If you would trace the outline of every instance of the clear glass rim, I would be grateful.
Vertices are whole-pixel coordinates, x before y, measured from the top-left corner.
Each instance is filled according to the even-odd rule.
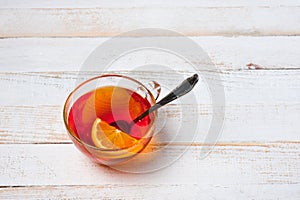
[[[133,146],[127,148],[119,149],[106,149],[93,146],[84,142],[79,138],[75,136],[75,134],[71,128],[69,127],[67,117],[68,113],[67,112],[67,106],[70,101],[71,97],[84,85],[88,83],[97,79],[108,77],[115,77],[127,79],[130,81],[132,81],[143,87],[151,97],[151,98],[155,104],[156,101],[153,95],[150,91],[145,85],[138,81],[134,79],[127,76],[116,74],[106,74],[102,75],[96,76],[85,81],[78,85],[68,96],[64,104],[63,111],[63,115],[64,123],[69,135],[73,138],[78,142],[86,147],[96,150],[104,151],[109,152],[114,152],[123,151],[127,149],[130,149],[138,145],[140,143],[138,143]],[[155,110],[154,113],[154,118],[151,123],[148,131],[151,130],[156,120],[157,116],[157,114]]]

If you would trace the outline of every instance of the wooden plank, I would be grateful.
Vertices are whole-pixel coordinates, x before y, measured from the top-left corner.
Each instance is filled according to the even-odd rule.
[[[199,74],[216,83],[223,84],[226,96],[226,103],[231,104],[247,104],[256,103],[260,104],[293,103],[299,103],[299,93],[295,92],[300,88],[300,70],[290,70],[286,71],[282,70],[248,70],[246,71],[221,72],[221,73],[202,71],[198,71]],[[0,106],[31,105],[62,105],[67,97],[69,92],[74,89],[76,85],[76,80],[79,83],[97,75],[99,72],[84,73],[78,76],[78,72],[32,72],[26,73],[0,73],[0,84],[3,85],[2,91],[5,95],[0,100]],[[109,72],[130,76],[144,83],[154,80],[159,81],[162,86],[165,87],[164,91],[167,91],[167,87],[174,88],[183,78],[182,76],[190,75],[194,71],[179,71],[175,74],[171,71],[149,71],[137,70],[131,71],[122,70],[118,71],[111,71]],[[198,93],[198,103],[209,103],[210,99],[208,89],[200,76],[200,81],[194,92]]]
[[[123,1],[121,0],[104,0],[100,1],[96,0],[77,0],[75,4],[73,0],[46,0],[40,1],[36,0],[32,0],[25,2],[21,0],[2,0],[1,2],[0,8],[80,8],[103,7],[116,8],[120,7],[124,8],[133,7],[157,6],[162,7],[176,7],[180,6],[191,7],[231,7],[244,6],[242,7],[251,6],[267,6],[271,7],[282,6],[298,6],[300,5],[299,1],[295,0],[287,0],[283,2],[279,0],[271,0],[273,1],[265,0],[255,0],[251,1],[243,0],[233,0],[229,1],[215,0],[214,1],[208,0],[188,0],[184,1],[178,0],[163,0],[165,1],[157,0],[148,1],[146,0],[138,0],[140,1],[132,0]]]
[[[242,141],[299,141],[298,137],[300,128],[298,121],[300,113],[300,94],[296,92],[300,89],[300,70],[290,70],[286,71],[282,70],[251,70],[247,71],[226,72],[221,74],[224,86],[226,102],[226,107],[223,134],[219,141],[235,142]],[[1,116],[0,117],[0,143],[61,143],[69,142],[64,127],[62,117],[62,106],[69,92],[75,87],[74,83],[76,79],[76,72],[58,72],[48,73],[4,73],[0,74],[0,82],[3,87],[2,92],[6,95],[1,98],[0,103]],[[197,105],[188,105],[189,98],[186,98],[182,106],[178,103],[167,107],[161,111],[170,120],[170,127],[177,124],[181,120],[180,109],[190,109],[191,114],[199,117],[200,125],[197,141],[202,141],[203,133],[206,133],[212,116],[212,108],[209,93],[204,83],[200,81],[198,86],[194,91],[197,97]],[[161,77],[161,72],[129,71],[118,71],[118,73],[128,75],[144,82],[151,80],[159,80],[164,85],[173,88],[177,85],[180,80],[177,76],[168,75],[167,70]],[[211,79],[217,79],[215,72],[203,72]],[[87,73],[86,76],[92,76],[96,74]],[[187,118],[184,123],[190,123]],[[183,75],[189,72],[180,72]],[[164,94],[168,91],[164,89]]]
[[[298,121],[300,117],[300,104],[278,104],[274,105],[252,104],[235,104],[226,106],[226,112],[222,134],[218,141],[235,143],[244,142],[250,142],[291,141],[299,141],[299,125]],[[6,106],[0,108],[1,113],[0,120],[0,143],[12,144],[19,143],[71,143],[63,123],[62,116],[62,110],[61,106]],[[160,119],[166,120],[165,116],[168,116],[168,124],[164,127],[168,128],[159,134],[173,135],[173,126],[177,127],[178,122],[182,120],[180,117],[181,109],[191,109],[193,115],[199,115],[199,129],[196,133],[195,141],[202,142],[207,133],[212,115],[211,106],[207,105],[198,105],[198,112],[195,105],[171,105],[160,111],[164,117]],[[184,133],[180,133],[177,140],[184,140]],[[184,124],[191,124],[190,120],[184,120]]]
[[[248,198],[269,200],[276,199],[284,199],[297,200],[299,197],[298,184],[278,184],[274,185],[270,184],[264,185],[257,184],[245,185],[229,185],[225,186],[218,184],[204,186],[200,186],[197,184],[192,183],[174,184],[163,184],[149,184],[145,185],[141,184],[126,185],[126,186],[119,184],[99,185],[61,186],[42,186],[20,187],[14,187],[0,188],[0,198],[9,200],[22,199],[72,199],[76,196],[76,199],[158,199],[163,198],[167,200],[180,199],[221,199],[225,200],[238,199],[248,199]]]
[[[265,6],[227,7],[187,7],[183,6],[173,7],[147,6],[138,8],[132,7],[124,8],[120,7],[72,8],[0,8],[0,37],[80,37],[113,36],[117,34],[136,29],[145,28],[159,28],[177,31],[185,35],[191,36],[208,35],[228,36],[247,35],[257,36],[272,35],[299,35],[300,25],[299,21],[300,17],[300,7],[296,6],[277,6],[273,7]]]
[[[45,71],[75,71],[80,69],[81,65],[93,50],[110,38],[24,38],[20,39],[4,39],[0,40],[0,72],[34,71],[36,72]],[[252,63],[258,64],[265,69],[299,69],[300,63],[298,56],[300,53],[300,37],[296,36],[292,37],[191,37],[210,57],[213,63],[221,70],[236,70],[247,69],[247,64]],[[187,62],[183,60],[161,51],[144,51],[129,54],[124,57],[119,59],[115,65],[137,66],[151,64],[155,63],[172,67],[175,66],[186,66]]]
[[[65,186],[70,185],[97,185],[106,187],[109,185],[121,185],[125,187],[128,185],[155,185],[159,183],[169,185],[193,184],[199,188],[217,188],[218,186],[222,188],[231,188],[229,192],[236,188],[240,187],[245,188],[250,187],[251,191],[260,186],[271,185],[274,187],[274,192],[283,185],[288,185],[295,189],[300,183],[300,179],[299,168],[300,164],[299,155],[300,152],[299,143],[264,143],[266,144],[253,146],[246,144],[242,144],[233,146],[229,144],[223,144],[216,146],[210,155],[203,159],[199,153],[201,146],[195,145],[191,147],[184,155],[173,164],[164,169],[152,173],[144,174],[131,174],[120,172],[110,168],[100,166],[89,161],[78,152],[73,145],[69,144],[53,145],[0,145],[0,165],[2,170],[0,172],[0,185],[2,186],[42,186],[61,185]],[[157,163],[162,161],[158,159],[170,159],[167,157],[177,156],[176,152],[181,151],[184,146],[168,146],[166,153],[164,158],[157,156]],[[193,192],[186,188],[185,193]],[[289,192],[296,193],[296,191],[286,190]],[[188,166],[188,170],[184,167]]]

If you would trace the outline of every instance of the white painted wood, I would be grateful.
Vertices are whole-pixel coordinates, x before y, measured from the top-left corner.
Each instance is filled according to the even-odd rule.
[[[299,117],[300,104],[279,104],[275,105],[243,104],[235,104],[233,105],[227,105],[223,131],[221,136],[218,141],[236,143],[242,142],[299,141]],[[0,107],[1,114],[0,119],[0,143],[71,143],[63,123],[62,116],[62,110],[61,106],[9,106],[5,107]],[[168,123],[164,132],[158,134],[165,134],[172,135],[172,125],[176,126],[181,119],[179,114],[181,109],[196,109],[195,106],[187,105],[172,105],[160,112],[168,116]],[[210,111],[212,106],[199,105],[199,113],[192,113],[199,116],[200,123],[200,127],[196,134],[195,142],[203,142],[204,136],[206,136],[212,115]],[[180,134],[178,139],[184,139],[184,132]],[[184,123],[189,124],[191,122],[185,120]]]
[[[1,3],[0,8],[88,8],[97,7],[114,8],[143,7],[147,6],[166,7],[176,7],[180,6],[189,7],[238,7],[265,6],[269,7],[284,6],[298,6],[300,5],[299,1],[295,0],[288,0],[284,1],[276,0],[255,0],[251,1],[243,0],[233,0],[229,1],[215,0],[188,0],[184,1],[176,0],[163,0],[165,1],[158,0],[154,0],[150,1],[146,0],[129,0],[125,1],[119,0],[104,0],[100,1],[96,0],[43,0],[44,1],[32,0],[25,2],[21,0],[2,0]]]
[[[2,0],[0,4],[0,37],[5,38],[0,40],[0,82],[2,95],[0,101],[0,199],[165,199],[299,199],[300,169],[299,125],[300,113],[300,63],[299,58],[300,2],[296,0],[278,1],[258,0],[250,1],[192,0],[182,1],[178,0],[128,1],[113,0],[95,1],[46,0],[38,1]],[[127,174],[94,164],[77,151],[68,138],[62,120],[62,105],[69,92],[74,88],[78,70],[88,55],[99,45],[109,38],[46,38],[50,37],[85,37],[112,36],[124,31],[147,27],[164,28],[178,31],[189,36],[207,36],[205,37],[192,37],[209,55],[216,66],[222,71],[218,72],[199,71],[212,80],[218,81],[220,76],[225,87],[226,103],[226,112],[223,132],[217,145],[209,156],[203,159],[200,153],[204,136],[212,116],[209,93],[201,80],[195,92],[199,98],[196,104],[183,104],[182,108],[200,116],[201,123],[194,142],[188,151],[172,165],[162,170],[148,174]],[[113,64],[114,72],[128,75],[143,81],[156,80],[171,87],[177,85],[180,75],[190,75],[189,64],[177,58],[155,51],[140,51],[124,57]],[[173,76],[168,72],[129,71],[130,67],[150,64],[154,59],[156,64],[175,66],[179,76]],[[170,121],[169,126],[175,130],[180,118],[180,104],[174,104],[161,111]],[[188,146],[183,142],[168,146],[166,154],[155,158],[157,162],[174,158]],[[153,143],[152,148],[160,148],[164,143],[163,139]],[[265,37],[220,37],[237,35],[263,36]],[[97,74],[86,73],[80,81]],[[7,38],[5,37],[45,37],[43,38]],[[256,65],[263,70],[252,70]],[[120,66],[124,67],[122,71],[118,70]],[[189,123],[189,119],[185,119],[184,123]],[[255,64],[248,69],[250,63]]]
[[[262,104],[262,105],[279,103],[286,104],[292,104],[299,103],[300,94],[298,92],[300,85],[300,74],[299,70],[246,70],[248,71],[225,72],[221,73],[207,72],[200,71],[199,74],[205,76],[209,79],[214,80],[218,83],[223,84],[225,91],[226,102],[229,104]],[[28,73],[0,73],[0,79],[1,85],[6,86],[1,90],[5,94],[0,100],[0,106],[11,106],[20,105],[24,106],[37,105],[62,105],[70,92],[76,87],[76,81],[82,82],[99,74],[97,73],[87,73],[77,77],[77,72]],[[183,71],[176,74],[169,71],[159,72],[161,71],[109,71],[115,73],[126,75],[134,78],[142,82],[146,83],[151,80],[159,81],[163,87],[165,87],[174,88],[182,80],[182,76],[187,76],[194,72]],[[200,103],[208,103],[210,99],[204,80],[200,77],[201,79],[194,91]],[[218,79],[219,74],[222,80]],[[205,92],[203,94],[199,92]],[[165,88],[164,91],[168,90]]]
[[[0,175],[0,186],[46,186],[44,191],[42,187],[12,188],[1,188],[0,194],[3,198],[10,194],[18,195],[25,194],[31,196],[36,195],[36,189],[41,196],[47,194],[51,196],[61,195],[61,197],[75,195],[80,191],[84,192],[78,195],[90,196],[86,193],[90,187],[92,193],[100,186],[97,196],[106,197],[124,195],[124,198],[139,195],[148,198],[151,191],[159,195],[164,196],[170,193],[171,197],[199,197],[220,198],[223,194],[225,199],[240,198],[255,198],[270,199],[289,196],[289,200],[299,198],[299,185],[300,181],[299,166],[299,143],[271,143],[257,146],[239,144],[238,146],[224,145],[216,146],[212,153],[204,159],[199,159],[199,146],[193,146],[174,164],[162,170],[147,174],[130,174],[119,172],[109,168],[96,165],[85,158],[70,144],[60,145],[0,145],[0,164],[1,168]],[[169,147],[169,156],[174,155],[174,151],[178,151],[182,147]],[[80,189],[76,191],[81,186],[87,185],[87,190]],[[65,186],[65,188],[48,187],[52,186]],[[174,192],[178,190],[180,193]]]
[[[206,35],[260,35],[299,35],[300,25],[299,21],[300,15],[300,7],[296,6],[275,6],[221,7],[190,7],[182,6],[174,7],[145,6],[137,8],[133,7],[124,8],[120,7],[108,8],[103,7],[77,8],[0,8],[0,37],[60,37],[111,36],[131,30],[143,28],[159,28],[177,31],[185,35],[193,36]]]
[[[234,199],[247,199],[251,198],[256,199],[286,199],[297,200],[299,197],[298,184],[276,184],[275,186],[271,184],[263,185],[258,184],[244,185],[235,185],[223,186],[219,184],[200,186],[194,183],[170,184],[149,184],[145,185],[141,184],[139,185],[135,184],[129,185],[114,184],[90,186],[91,185],[69,186],[41,186],[4,188],[0,188],[0,198],[9,200],[22,199],[63,199],[104,199],[158,199],[163,198],[168,200],[179,199],[204,199],[208,200],[219,199],[229,200]]]
[[[20,39],[4,39],[0,40],[0,72],[34,71],[36,72],[45,71],[74,71],[79,70],[82,64],[93,50],[110,38],[24,38]],[[212,61],[218,68],[223,70],[232,69],[247,69],[246,65],[250,63],[258,64],[262,66],[266,69],[292,69],[300,67],[299,55],[300,53],[300,37],[296,36],[292,37],[191,37],[210,57]],[[158,51],[141,51],[134,54],[129,54],[119,62],[120,65],[135,66],[155,63],[168,66],[181,66],[186,65],[185,61],[179,59]]]
[[[251,70],[249,71],[234,71],[221,74],[223,81],[225,91],[226,103],[226,111],[223,134],[219,141],[237,142],[242,141],[298,141],[300,128],[298,121],[300,113],[300,93],[296,92],[300,89],[300,77],[299,70],[290,70],[286,71],[282,70]],[[1,85],[4,85],[2,91],[5,95],[0,100],[1,107],[0,126],[0,143],[46,143],[69,142],[64,127],[62,117],[62,108],[65,100],[68,94],[75,86],[76,73],[67,72],[45,73],[4,73],[0,74],[0,79]],[[198,141],[203,141],[203,133],[206,133],[212,116],[212,109],[209,94],[204,83],[200,81],[199,86],[194,89],[195,93],[198,98],[198,112],[196,111],[197,105],[175,105],[167,107],[162,113],[167,114],[171,124],[176,125],[181,118],[180,113],[180,108],[187,109],[191,109],[191,113],[199,115],[201,124]],[[133,77],[146,82],[153,80],[158,80],[162,83],[167,83],[170,88],[174,88],[180,80],[175,76],[168,75],[168,72],[164,72],[162,77],[161,72],[129,71],[118,71],[116,72]],[[202,72],[212,79],[216,79],[216,73]],[[96,74],[86,74],[93,77]],[[183,75],[188,72],[179,72]],[[190,123],[186,119],[184,123]]]

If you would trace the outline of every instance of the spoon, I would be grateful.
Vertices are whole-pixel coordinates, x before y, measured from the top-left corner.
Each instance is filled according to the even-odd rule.
[[[133,125],[135,124],[154,111],[167,104],[190,92],[198,81],[198,76],[199,75],[195,74],[194,75],[190,77],[185,80],[178,86],[162,99],[136,118],[130,123],[124,120],[118,120],[114,122],[110,123],[110,125],[115,127],[121,130],[126,133],[130,134],[130,131]]]

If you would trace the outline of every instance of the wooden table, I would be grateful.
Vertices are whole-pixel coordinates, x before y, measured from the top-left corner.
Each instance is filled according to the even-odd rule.
[[[1,88],[0,109],[0,199],[175,199],[300,199],[300,36],[300,2],[296,0],[281,1],[277,0],[231,1],[212,0],[164,1],[126,1],[114,0],[110,1],[80,0],[75,2],[66,0],[56,1],[38,1],[0,0],[0,82]],[[74,87],[76,75],[82,63],[96,47],[114,35],[130,30],[149,27],[167,29],[177,31],[189,37],[203,48],[220,71],[216,74],[212,73],[211,78],[220,76],[223,82],[226,100],[224,125],[222,134],[212,152],[204,159],[199,157],[199,150],[202,144],[197,138],[186,153],[172,165],[156,172],[144,174],[130,174],[99,166],[91,162],[77,151],[66,134],[62,118],[62,106],[68,94]],[[160,72],[132,73],[125,68],[117,73],[131,75],[137,78],[147,78],[175,84],[177,80]],[[192,108],[200,107],[199,112],[200,119],[206,122],[212,115],[209,102],[199,100]],[[132,57],[119,63],[126,65],[147,64],[147,59]],[[173,67],[182,63],[171,60],[168,64]],[[180,120],[180,115],[169,115],[171,120]],[[173,153],[183,147],[173,145]],[[157,62],[163,62],[164,58],[158,56]],[[183,68],[177,73],[188,74]],[[199,128],[199,135],[206,131]]]

